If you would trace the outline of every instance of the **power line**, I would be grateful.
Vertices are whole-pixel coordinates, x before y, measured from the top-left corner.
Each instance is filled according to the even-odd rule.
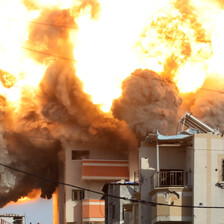
[[[98,142],[89,141],[87,142],[83,142],[85,141],[70,139],[72,140],[66,139],[55,138],[48,136],[50,137],[44,136],[39,136],[29,135],[18,133],[12,133],[4,132],[0,132],[0,134],[4,135],[5,136],[20,136],[30,138],[41,139],[57,141],[67,142],[82,143],[91,143],[98,144]],[[223,152],[224,150],[222,149],[212,149],[200,148],[194,149],[196,148],[191,148],[187,149],[187,151],[191,150],[198,151],[196,150],[202,151]],[[0,149],[4,149],[2,148],[0,148]]]
[[[32,25],[40,25],[52,27],[68,29],[78,30],[78,28],[73,26],[61,25],[54,24],[42,22],[34,21],[21,20],[9,18],[0,18],[0,20],[7,20],[13,22],[23,22],[30,23]],[[144,38],[145,37],[155,38],[159,37],[163,37],[163,35],[146,34],[140,34],[139,36]],[[170,36],[170,40],[177,40],[190,41],[190,40],[186,38],[174,37]],[[202,40],[200,41],[196,41],[199,42],[203,43],[207,43],[211,44],[211,40]],[[153,27],[158,27],[154,25]]]
[[[9,18],[0,18],[0,20],[14,22],[22,22],[29,23],[33,25],[39,25],[52,27],[68,29],[78,30],[78,27],[72,26],[63,25],[59,25],[55,24],[42,22],[34,21],[25,20]],[[164,35],[147,34],[140,34],[139,36],[144,38],[145,37],[155,38],[159,37],[163,37]],[[169,36],[171,40],[178,40],[189,41],[189,39],[185,38],[175,37]],[[207,43],[211,43],[211,40],[202,40],[197,42]],[[160,27],[159,25],[155,25],[152,27]]]
[[[92,193],[100,194],[100,195],[113,198],[120,199],[137,203],[139,203],[151,206],[165,206],[172,207],[189,208],[193,208],[220,209],[224,209],[224,207],[220,206],[197,206],[185,205],[181,205],[167,204],[154,202],[142,200],[133,199],[133,198],[122,197],[114,195],[107,194],[97,191],[85,188],[71,184],[70,184],[63,182],[54,180],[41,176],[25,171],[6,165],[2,163],[0,163],[0,165],[4,167],[15,171],[26,175],[40,179],[45,181],[54,183],[62,185],[67,186],[78,189],[91,192]]]
[[[55,57],[61,59],[70,61],[75,62],[76,62],[75,59],[68,58],[63,56],[56,55],[46,52],[42,52],[37,50],[31,49],[23,46],[20,48],[22,48],[28,51],[34,52],[36,53],[45,55]],[[212,89],[207,89],[209,88],[200,87],[202,88],[198,88],[198,89],[206,91],[214,92],[224,94],[224,91]],[[165,78],[166,79],[161,79],[154,77],[155,78],[151,78],[151,80],[157,80],[163,82],[167,81],[168,82],[173,84],[175,85],[177,84],[173,81]]]
[[[52,54],[47,52],[43,52],[36,50],[25,47],[20,47],[28,51],[34,52],[40,54],[51,56],[61,59],[70,61],[75,62],[77,62],[73,59],[65,57]],[[202,88],[198,88],[198,89],[206,91],[214,92],[224,94],[224,91],[212,89],[207,89],[209,88],[200,87]],[[176,83],[175,82],[168,79],[161,79],[157,78],[153,77],[155,78],[151,78],[151,80],[157,80],[163,82],[167,81],[168,82],[176,85]]]
[[[19,133],[14,133],[4,132],[0,132],[0,134],[1,134],[5,136],[21,136],[29,138],[41,139],[50,140],[56,141],[76,143],[88,143],[99,144],[97,140],[96,142],[91,141],[87,140],[89,141],[84,141],[72,139],[71,140],[62,138],[54,138],[50,136],[41,136],[35,135],[37,136],[32,135],[28,135]]]
[[[70,61],[75,62],[75,60],[73,59],[62,56],[56,55],[46,52],[44,52],[32,49],[22,46],[21,47],[21,48],[27,50],[28,51],[35,52],[36,53],[45,55],[55,57],[61,59]]]
[[[77,30],[77,27],[64,25],[60,25],[48,23],[33,21],[22,20],[10,18],[1,18],[0,16],[0,20],[8,21],[13,22],[22,22],[29,23],[33,25],[40,25],[52,27],[63,28],[68,29],[72,29]]]

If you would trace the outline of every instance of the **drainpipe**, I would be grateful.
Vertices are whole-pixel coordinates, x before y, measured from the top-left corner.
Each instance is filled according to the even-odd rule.
[[[159,149],[158,136],[158,131],[157,129],[157,133],[156,146],[156,150],[157,164],[157,172],[161,171],[160,170],[159,161]]]
[[[159,173],[160,169],[159,162],[159,148],[158,137],[158,133],[159,133],[157,129],[156,147],[156,155],[157,161],[156,165],[157,177],[157,186],[161,185],[159,183]]]

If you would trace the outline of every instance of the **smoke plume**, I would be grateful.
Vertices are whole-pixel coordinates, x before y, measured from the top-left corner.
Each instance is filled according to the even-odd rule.
[[[31,25],[27,46],[32,49],[45,53],[43,54],[32,54],[36,61],[40,63],[49,63],[38,89],[34,91],[28,88],[23,88],[20,107],[15,109],[7,105],[7,101],[3,96],[1,99],[1,106],[2,120],[4,133],[2,143],[1,158],[7,161],[7,165],[49,179],[58,180],[59,176],[59,161],[63,161],[63,153],[64,147],[63,142],[69,141],[78,142],[90,142],[106,148],[109,150],[117,150],[126,154],[129,149],[136,149],[136,138],[125,122],[114,118],[111,115],[103,113],[98,106],[93,104],[90,96],[83,92],[83,87],[81,81],[76,77],[73,60],[67,60],[67,58],[73,59],[72,47],[69,41],[68,34],[68,29],[63,26],[74,26],[74,22],[68,10],[53,10],[45,9],[37,20],[45,23],[55,25],[37,26]],[[41,196],[45,198],[51,198],[52,194],[55,190],[57,184],[45,181],[6,169],[1,167],[0,171],[1,177],[1,182],[0,195],[1,199],[0,208],[11,201],[17,201],[21,196],[25,196],[34,189],[41,189]],[[55,55],[60,56],[55,61]],[[4,73],[3,79],[9,73]],[[50,55],[45,52],[54,53]]]
[[[213,128],[217,129],[221,132],[223,133],[224,131],[224,121],[223,117],[224,107],[224,95],[223,93],[224,81],[222,77],[219,77],[215,78],[208,78],[200,89],[195,93],[187,94],[183,96],[184,101],[180,108],[181,113],[184,114],[184,111],[188,111],[192,113],[193,115]]]
[[[169,81],[157,75],[155,72],[147,70],[136,70],[131,76],[126,79],[123,83],[122,89],[123,89],[122,95],[119,99],[115,100],[113,104],[112,109],[114,116],[121,120],[125,120],[136,135],[141,138],[147,135],[147,133],[152,131],[155,129],[159,130],[160,133],[173,133],[177,117],[176,113],[182,101],[178,94],[176,86]]]
[[[75,35],[79,29],[78,22],[79,16],[88,12],[92,22],[97,20],[101,11],[101,6],[97,0],[75,1],[69,9],[45,6],[34,0],[22,0],[28,10],[38,10],[39,15],[33,22],[28,22],[29,28],[22,46],[35,62],[42,65],[46,68],[43,76],[36,89],[26,85],[21,87],[21,98],[17,106],[11,104],[4,94],[0,94],[0,118],[1,122],[0,139],[1,146],[0,153],[1,161],[10,166],[49,179],[59,180],[59,166],[64,160],[64,150],[68,142],[81,143],[88,143],[105,149],[116,154],[127,155],[128,150],[136,150],[139,142],[149,132],[156,130],[163,134],[175,134],[177,121],[184,112],[188,111],[209,125],[224,132],[224,120],[222,115],[224,110],[224,97],[220,92],[224,86],[221,82],[217,88],[217,80],[214,84],[208,79],[204,81],[203,88],[189,94],[180,94],[175,82],[177,73],[188,63],[199,64],[204,68],[204,61],[211,57],[212,53],[211,37],[199,21],[199,16],[188,0],[176,0],[169,9],[165,8],[152,20],[146,21],[146,25],[134,44],[138,47],[141,56],[152,60],[162,68],[160,74],[151,68],[143,70],[136,67],[132,74],[122,82],[122,95],[113,101],[111,113],[105,113],[100,110],[100,105],[93,104],[91,96],[83,91],[83,83],[78,77],[76,56],[73,51],[76,44],[71,39],[71,29]],[[0,166],[0,208],[12,201],[17,201],[21,196],[25,196],[34,189],[41,189],[41,197],[50,198],[57,187],[56,183],[48,182],[32,177],[24,175]],[[0,72],[1,87],[7,91],[18,85],[16,75],[1,67]],[[111,66],[119,70],[119,66],[128,58],[124,57],[122,62],[118,66],[111,61]],[[109,44],[116,46],[115,40],[104,42],[103,47]],[[112,38],[117,39],[124,31],[124,27]],[[217,89],[218,91],[209,93],[204,89]],[[106,76],[109,72],[110,66],[104,70]],[[20,71],[19,78],[26,75]],[[111,35],[101,35],[107,39]],[[105,54],[105,62],[110,61]],[[85,36],[91,37],[92,31]],[[90,40],[94,46],[94,37]],[[90,67],[94,69],[94,62]],[[97,78],[94,82],[101,82]],[[110,53],[105,50],[103,54]],[[124,23],[129,25],[128,20]],[[113,21],[110,25],[112,30]],[[86,62],[85,67],[90,65]],[[91,70],[88,75],[92,75]]]

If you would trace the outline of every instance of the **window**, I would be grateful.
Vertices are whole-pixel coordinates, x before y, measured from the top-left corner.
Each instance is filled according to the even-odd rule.
[[[82,151],[72,150],[72,160],[77,160],[88,159],[89,157],[89,151]]]
[[[72,201],[79,201],[83,199],[84,199],[84,190],[72,190]]]
[[[173,170],[165,169],[161,169],[159,173],[159,186],[183,186],[184,184],[184,174],[183,170]]]
[[[115,219],[115,211],[116,207],[115,209],[115,204],[113,204],[112,207],[112,219]]]

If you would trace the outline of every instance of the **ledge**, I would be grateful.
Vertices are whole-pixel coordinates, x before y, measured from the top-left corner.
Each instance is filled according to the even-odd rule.
[[[151,192],[149,193],[151,197],[152,196],[157,193],[159,192],[163,192],[168,190],[169,191],[184,192],[182,191],[192,192],[192,187],[188,186],[190,187],[181,187],[173,186],[175,187],[169,186],[171,187],[161,187],[153,188]]]

